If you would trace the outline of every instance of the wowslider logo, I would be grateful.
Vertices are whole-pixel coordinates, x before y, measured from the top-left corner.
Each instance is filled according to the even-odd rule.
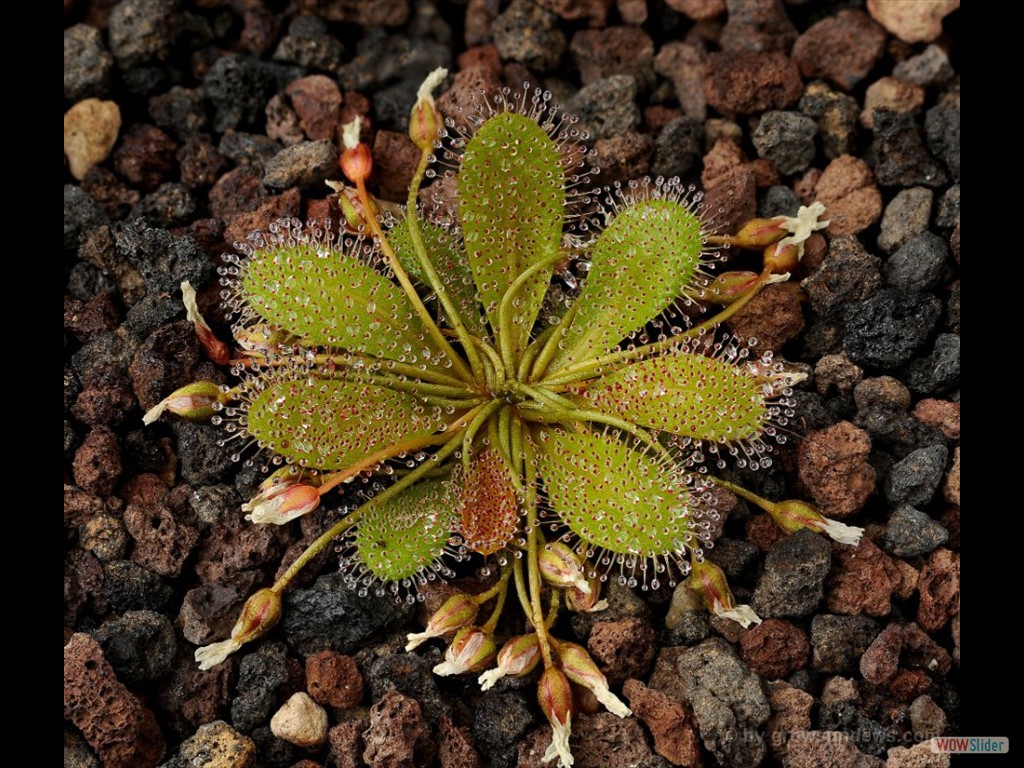
[[[1008,737],[935,737],[930,740],[930,747],[933,752],[948,754],[983,754],[987,753],[1000,754],[1009,753],[1009,742]]]

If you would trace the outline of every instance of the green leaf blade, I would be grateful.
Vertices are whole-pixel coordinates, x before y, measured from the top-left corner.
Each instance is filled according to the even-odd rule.
[[[480,298],[492,328],[498,333],[508,334],[516,350],[523,348],[539,311],[550,280],[551,269],[543,269],[523,287],[517,299],[513,328],[502,329],[499,314],[500,303],[508,288],[528,267],[558,255],[566,200],[564,173],[557,144],[533,119],[507,111],[488,119],[467,144],[461,163],[458,179],[460,215],[465,246]]]
[[[306,238],[293,231],[281,237],[267,239],[243,265],[238,284],[239,294],[245,305],[268,322],[295,335],[307,346],[327,346],[404,362],[416,362],[432,345],[421,323],[400,287],[362,262],[351,252],[321,238]],[[430,354],[436,364],[438,352]]]
[[[686,483],[678,473],[650,456],[627,445],[609,434],[565,432],[559,429],[542,429],[538,436],[538,465],[551,506],[563,521],[585,544],[628,557],[653,558],[680,553],[692,545],[695,537],[693,501]]]
[[[300,465],[319,470],[343,470],[400,441],[429,436],[444,424],[439,410],[423,405],[414,397],[372,384],[319,378],[297,372],[292,375],[282,374],[264,385],[253,396],[248,408],[246,430],[262,446]]]
[[[592,266],[577,302],[576,313],[549,368],[552,372],[606,353],[631,333],[641,328],[668,308],[692,283],[702,260],[703,246],[700,219],[685,205],[668,199],[651,199],[636,202],[623,209],[601,234],[589,255]]]
[[[422,480],[383,502],[374,504],[364,512],[355,529],[354,543],[359,565],[382,582],[399,582],[414,578],[425,571],[437,566],[448,545],[452,529],[456,525],[455,498],[451,483],[445,480]]]
[[[698,440],[724,442],[756,439],[763,431],[770,415],[763,382],[744,366],[709,357],[695,352],[681,350],[674,353],[638,362],[605,375],[576,392],[592,408],[616,415],[638,425]]]

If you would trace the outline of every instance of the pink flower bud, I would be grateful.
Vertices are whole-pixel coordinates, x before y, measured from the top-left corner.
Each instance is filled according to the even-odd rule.
[[[216,411],[214,406],[221,400],[222,393],[219,386],[210,382],[195,382],[177,390],[163,400],[145,414],[143,418],[143,424],[150,424],[157,420],[166,410],[189,420],[200,420],[210,418]]]
[[[455,675],[481,671],[489,666],[495,658],[497,647],[492,635],[475,626],[464,627],[457,632],[445,655],[445,660],[433,668],[433,672],[440,676]]]
[[[196,292],[188,280],[180,284],[183,301],[186,311],[187,320],[192,322],[198,339],[200,343],[210,360],[219,365],[226,365],[230,360],[230,348],[216,336],[198,310]]]
[[[787,231],[778,220],[771,219],[755,218],[744,224],[736,234],[727,240],[732,244],[746,249],[757,250],[763,249],[777,242],[787,235]]]
[[[763,256],[763,264],[766,270],[776,274],[784,274],[791,273],[799,264],[802,254],[800,247],[792,243],[779,242],[765,248]]]
[[[552,727],[552,740],[542,757],[542,762],[549,762],[557,757],[559,768],[569,768],[574,763],[569,744],[573,703],[572,690],[569,681],[564,673],[556,667],[549,667],[543,673],[538,683],[537,690],[538,703]]]
[[[464,593],[457,593],[451,597],[432,615],[424,632],[408,634],[405,650],[410,651],[432,638],[439,637],[467,626],[475,620],[479,609],[478,603],[471,596]]]
[[[557,651],[561,667],[568,679],[591,690],[599,701],[611,712],[622,718],[632,714],[628,707],[614,695],[610,692],[606,678],[600,671],[588,652],[581,646],[574,643],[562,642],[557,645]]]
[[[439,68],[431,72],[421,85],[418,94],[417,101],[412,110],[409,123],[409,135],[415,145],[422,151],[430,151],[442,126],[442,120],[432,95],[433,90],[441,84],[447,75],[447,69]]]
[[[692,568],[688,582],[690,589],[702,597],[707,608],[719,617],[733,620],[739,623],[745,628],[762,621],[749,606],[744,604],[737,605],[728,585],[725,575],[720,568],[709,560],[695,560],[691,562]]]
[[[270,588],[263,588],[249,597],[244,606],[240,616],[232,630],[229,639],[198,648],[195,654],[195,659],[199,664],[201,670],[207,670],[220,663],[246,643],[260,638],[276,625],[282,615],[282,602],[280,596]]]
[[[591,588],[583,573],[584,564],[579,556],[568,546],[561,541],[545,545],[539,554],[538,563],[541,576],[547,582],[553,586],[564,589],[572,587],[584,593],[588,593]]]
[[[728,271],[717,276],[703,291],[703,298],[721,305],[728,305],[739,299],[757,283],[759,275],[753,272],[743,271]]]
[[[479,681],[482,690],[488,690],[500,679],[505,676],[520,676],[528,674],[537,666],[541,657],[541,653],[539,639],[536,633],[513,637],[507,641],[498,653],[497,658],[497,667],[485,672],[480,676]]]
[[[372,170],[372,153],[368,144],[360,142],[354,147],[345,149],[342,154],[339,163],[341,169],[350,181],[357,184],[365,181],[370,177]]]
[[[272,485],[260,491],[251,501],[242,505],[242,510],[249,513],[245,519],[258,524],[270,523],[279,525],[290,521],[313,511],[319,506],[320,494],[315,486],[296,483],[291,485]]]
[[[837,542],[853,546],[858,545],[864,532],[862,528],[851,526],[826,518],[811,504],[797,500],[789,500],[776,503],[768,510],[773,519],[782,530],[792,533],[805,528],[817,532],[824,533]]]

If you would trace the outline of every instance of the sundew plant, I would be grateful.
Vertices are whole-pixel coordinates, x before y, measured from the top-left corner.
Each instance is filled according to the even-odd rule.
[[[611,712],[630,715],[583,646],[555,637],[561,612],[602,610],[601,585],[609,578],[647,589],[685,579],[712,611],[746,625],[760,620],[748,606],[736,605],[721,571],[703,556],[720,524],[711,491],[718,484],[767,511],[787,531],[810,528],[850,543],[860,531],[826,519],[802,501],[771,502],[713,475],[729,461],[754,468],[769,465],[771,443],[784,437],[795,376],[752,343],[723,333],[720,324],[769,283],[786,280],[824,209],[816,203],[795,216],[751,221],[732,237],[712,234],[697,194],[677,180],[649,179],[597,191],[573,119],[556,110],[541,91],[507,92],[483,105],[465,130],[444,127],[431,94],[446,74],[438,70],[425,81],[410,119],[410,134],[421,154],[404,211],[387,211],[366,189],[373,159],[356,122],[347,127],[341,165],[352,186],[334,185],[345,223],[283,221],[251,237],[224,271],[225,299],[236,313],[233,388],[198,381],[170,395],[146,417],[150,422],[164,411],[223,423],[238,454],[253,450],[273,471],[243,510],[254,524],[283,524],[315,509],[324,495],[352,480],[373,478],[363,504],[347,510],[276,582],[250,597],[229,639],[198,650],[195,658],[207,669],[269,630],[281,615],[281,594],[298,571],[326,547],[336,546],[350,586],[372,598],[414,599],[424,581],[450,576],[457,560],[480,557],[493,575],[493,585],[480,594],[457,593],[439,608],[423,632],[409,635],[408,651],[436,637],[448,643],[439,675],[478,673],[485,689],[505,675],[526,675],[539,666],[538,701],[553,729],[545,759],[571,766],[572,682],[590,689]],[[429,217],[418,204],[419,188],[437,158],[454,185],[458,205],[448,219]],[[762,272],[722,271],[716,249],[726,246],[764,251]],[[207,349],[224,351],[195,309],[193,291],[184,285],[189,313]],[[523,612],[522,635],[502,635],[502,613],[513,606]]]

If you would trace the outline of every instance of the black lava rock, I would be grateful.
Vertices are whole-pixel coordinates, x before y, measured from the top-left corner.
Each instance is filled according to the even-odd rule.
[[[522,740],[524,735],[536,722],[533,704],[524,693],[488,691],[479,698],[473,707],[474,717],[472,733],[477,748],[486,759],[487,763],[495,768],[511,768],[516,765],[518,756],[516,746]]]
[[[64,100],[77,101],[85,98],[103,96],[110,87],[110,76],[114,61],[112,56],[104,47],[100,33],[97,29],[86,24],[77,24],[65,29],[63,34],[64,48]]]
[[[568,109],[580,119],[579,128],[587,132],[592,140],[615,137],[633,129],[640,123],[640,112],[635,102],[637,87],[635,79],[627,75],[615,75],[592,82],[581,89],[570,101]]]
[[[789,186],[781,185],[774,185],[766,190],[759,200],[758,213],[759,217],[770,218],[776,216],[795,216],[801,204],[799,199]]]
[[[286,35],[281,39],[274,54],[274,59],[280,61],[293,62],[307,68],[334,71],[341,66],[344,47],[340,41],[329,33],[326,22],[316,15],[299,15],[292,18]]]
[[[667,177],[682,176],[690,172],[699,160],[702,152],[704,136],[703,125],[701,121],[685,116],[678,116],[663,127],[655,142],[655,154],[651,170],[653,174]]]
[[[165,182],[154,191],[142,198],[135,206],[130,214],[131,218],[141,218],[153,226],[166,228],[184,225],[190,221],[198,206],[190,190],[183,184],[176,182]]]
[[[886,207],[881,223],[881,229],[878,240],[879,247],[887,253],[893,253],[915,236],[926,231],[928,228],[934,195],[931,190],[923,187],[914,187],[909,189],[901,190]]]
[[[959,385],[960,375],[960,336],[952,334],[939,334],[936,339],[933,351],[929,356],[912,361],[908,369],[906,383],[912,391],[922,394],[941,394]]]
[[[104,656],[124,682],[131,684],[150,682],[160,679],[171,670],[177,649],[175,630],[170,620],[162,614],[148,611],[130,611],[102,625],[93,636],[102,647]]]
[[[228,54],[217,61],[210,69],[203,82],[203,90],[214,109],[213,127],[216,132],[262,125],[266,103],[276,90],[276,78],[266,65],[257,59],[240,54]]]
[[[860,301],[869,297],[881,286],[882,280],[880,272],[881,262],[879,258],[868,253],[855,236],[841,236],[833,239],[829,245],[829,250],[822,262],[809,277],[802,281],[801,285],[807,293],[811,307],[824,320],[838,320],[848,303]]]
[[[913,115],[909,113],[901,113],[878,108],[874,114],[874,141],[872,147],[876,162],[874,170],[879,184],[886,186],[910,187],[918,185],[932,187],[941,186],[947,182],[947,176],[938,163],[929,153]]]
[[[64,253],[72,253],[78,248],[80,235],[88,228],[108,223],[108,219],[106,214],[93,198],[80,187],[72,184],[65,184],[64,189]]]
[[[878,623],[870,618],[859,616],[845,616],[826,614],[819,614],[812,619],[811,628],[811,642],[813,653],[813,668],[819,672],[842,674],[856,670],[860,657],[869,646],[880,630]]]
[[[809,531],[800,531],[773,544],[766,557],[765,569],[757,585],[752,600],[752,606],[761,618],[778,617],[797,617],[809,615],[819,606],[824,594],[824,582],[831,566],[831,546],[828,540]]]
[[[198,89],[191,89],[180,86],[174,86],[165,92],[151,97],[148,102],[149,113],[156,125],[183,141],[206,130],[208,121],[204,109],[202,92]]]
[[[884,485],[885,496],[894,504],[907,504],[917,506],[927,504],[933,497],[941,480],[948,458],[948,452],[944,445],[933,445],[915,450],[902,459],[892,467]]]
[[[182,481],[194,486],[211,485],[225,480],[234,466],[236,459],[231,456],[230,450],[221,444],[226,435],[223,429],[207,424],[178,421],[172,424],[177,437],[181,462],[180,470]]]
[[[960,110],[956,106],[940,104],[930,109],[926,114],[925,121],[926,139],[931,152],[944,163],[951,177],[959,183],[960,177]]]
[[[102,589],[102,598],[112,612],[121,613],[132,610],[159,610],[169,601],[173,593],[171,588],[160,577],[148,570],[130,561],[119,560],[104,564],[103,569],[104,578]]]
[[[426,718],[435,723],[442,715],[450,714],[451,707],[441,696],[437,682],[439,678],[432,673],[432,665],[417,653],[393,652],[378,656],[374,654],[366,675],[366,681],[372,701],[379,701],[391,688],[418,701]]]
[[[235,697],[231,700],[231,717],[234,727],[241,732],[249,732],[268,721],[277,703],[277,691],[288,679],[286,648],[281,642],[265,642],[257,647],[254,651],[243,656],[240,665]]]
[[[122,70],[130,70],[150,61],[162,61],[167,58],[173,45],[179,18],[177,11],[179,0],[122,0],[112,9],[108,22],[108,35],[111,49]]]
[[[548,72],[556,68],[566,48],[566,38],[559,28],[556,15],[530,0],[513,0],[509,7],[495,19],[492,29],[495,44],[502,57],[520,62],[535,71]]]
[[[816,150],[814,140],[817,133],[817,127],[814,119],[793,111],[768,111],[763,114],[752,136],[752,140],[759,156],[772,162],[777,170],[784,175],[796,174],[806,169],[814,158]]]
[[[928,291],[940,284],[945,275],[948,261],[949,250],[945,240],[930,232],[922,232],[911,238],[893,254],[883,267],[883,274],[888,285],[903,292]]]
[[[301,655],[308,656],[326,648],[342,653],[350,653],[372,636],[384,633],[406,623],[412,615],[412,606],[392,600],[363,597],[346,585],[340,572],[319,577],[312,588],[295,590],[286,596],[286,609],[282,623],[286,642]]]
[[[925,342],[935,326],[941,310],[940,299],[928,294],[906,293],[886,287],[866,300],[852,303],[845,308],[844,317],[843,347],[850,359],[858,365],[892,369],[907,363]]]
[[[151,226],[142,219],[115,224],[112,228],[117,255],[126,260],[142,275],[148,293],[153,295],[178,293],[182,281],[189,280],[193,286],[200,286],[213,275],[213,266],[206,254],[201,251],[191,237],[186,235],[177,236],[165,229]]]
[[[948,530],[925,513],[906,503],[897,507],[889,519],[882,543],[883,547],[892,554],[899,557],[912,557],[927,554],[945,543],[949,537]]]

